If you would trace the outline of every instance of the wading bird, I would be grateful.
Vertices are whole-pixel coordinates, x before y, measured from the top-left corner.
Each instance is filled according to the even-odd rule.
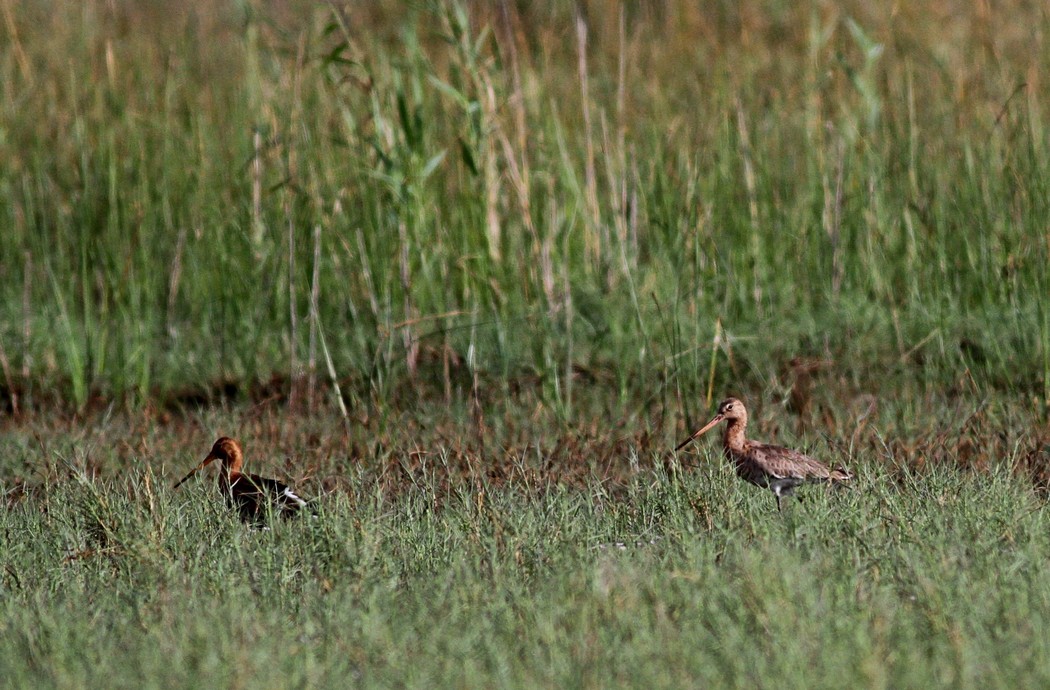
[[[728,398],[720,403],[715,417],[676,447],[676,452],[723,421],[728,421],[723,438],[723,454],[733,462],[737,475],[742,479],[760,487],[769,488],[775,495],[779,512],[782,497],[790,495],[797,486],[806,483],[837,483],[852,480],[852,475],[843,468],[830,469],[819,461],[796,451],[778,446],[765,444],[746,439],[747,411],[742,402],[735,398]]]
[[[232,438],[222,437],[216,441],[207,457],[172,488],[176,489],[194,474],[216,460],[220,463],[218,482],[221,491],[231,509],[236,509],[243,521],[259,525],[270,512],[286,517],[294,516],[308,503],[294,493],[287,485],[279,481],[250,474],[242,473],[243,455],[240,444]]]

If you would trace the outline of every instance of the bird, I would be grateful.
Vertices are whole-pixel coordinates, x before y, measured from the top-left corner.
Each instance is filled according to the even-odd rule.
[[[746,408],[738,398],[729,397],[719,404],[717,414],[707,423],[675,448],[676,452],[723,421],[727,422],[723,438],[723,454],[734,464],[737,475],[742,479],[757,486],[770,489],[775,494],[778,512],[782,510],[782,497],[791,495],[795,488],[805,483],[837,484],[850,481],[854,476],[841,466],[831,469],[819,461],[797,451],[779,446],[760,443],[746,438],[745,433],[748,417]]]
[[[242,472],[243,454],[240,443],[232,438],[224,436],[217,439],[205,459],[173,486],[175,490],[197,472],[216,460],[220,463],[218,481],[220,489],[229,507],[237,511],[242,521],[260,526],[270,514],[277,514],[286,518],[294,516],[309,503],[293,492],[289,486],[280,481]]]

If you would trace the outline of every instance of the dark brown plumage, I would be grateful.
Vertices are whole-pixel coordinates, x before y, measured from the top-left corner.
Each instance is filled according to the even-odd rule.
[[[232,438],[222,437],[216,441],[207,457],[175,485],[176,489],[194,474],[216,459],[221,464],[218,480],[220,489],[228,505],[237,510],[242,520],[259,525],[270,512],[286,517],[292,517],[308,504],[281,481],[242,472],[243,456],[240,444]]]
[[[843,468],[830,469],[818,460],[793,450],[778,446],[765,444],[746,439],[747,412],[742,402],[735,398],[728,398],[720,403],[717,415],[709,422],[676,447],[676,452],[724,420],[728,422],[723,437],[723,454],[733,462],[737,475],[742,479],[758,486],[770,489],[776,496],[778,512],[781,508],[781,498],[792,493],[795,488],[804,483],[837,483],[852,480],[852,475]]]

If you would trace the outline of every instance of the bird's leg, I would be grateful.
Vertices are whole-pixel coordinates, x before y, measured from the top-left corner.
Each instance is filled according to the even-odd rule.
[[[782,510],[782,498],[795,495],[794,489],[800,484],[796,479],[786,478],[771,482],[769,486],[777,498],[778,511]]]

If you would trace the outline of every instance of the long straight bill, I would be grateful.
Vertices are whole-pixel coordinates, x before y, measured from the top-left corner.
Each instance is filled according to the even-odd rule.
[[[193,469],[185,476],[174,485],[173,490],[176,489],[196,473],[205,467],[218,457],[214,455],[210,454],[200,464]]]
[[[705,433],[722,421],[724,420],[724,415],[718,413],[712,420],[702,427],[681,443],[674,449],[676,452],[682,449],[692,441]]]

